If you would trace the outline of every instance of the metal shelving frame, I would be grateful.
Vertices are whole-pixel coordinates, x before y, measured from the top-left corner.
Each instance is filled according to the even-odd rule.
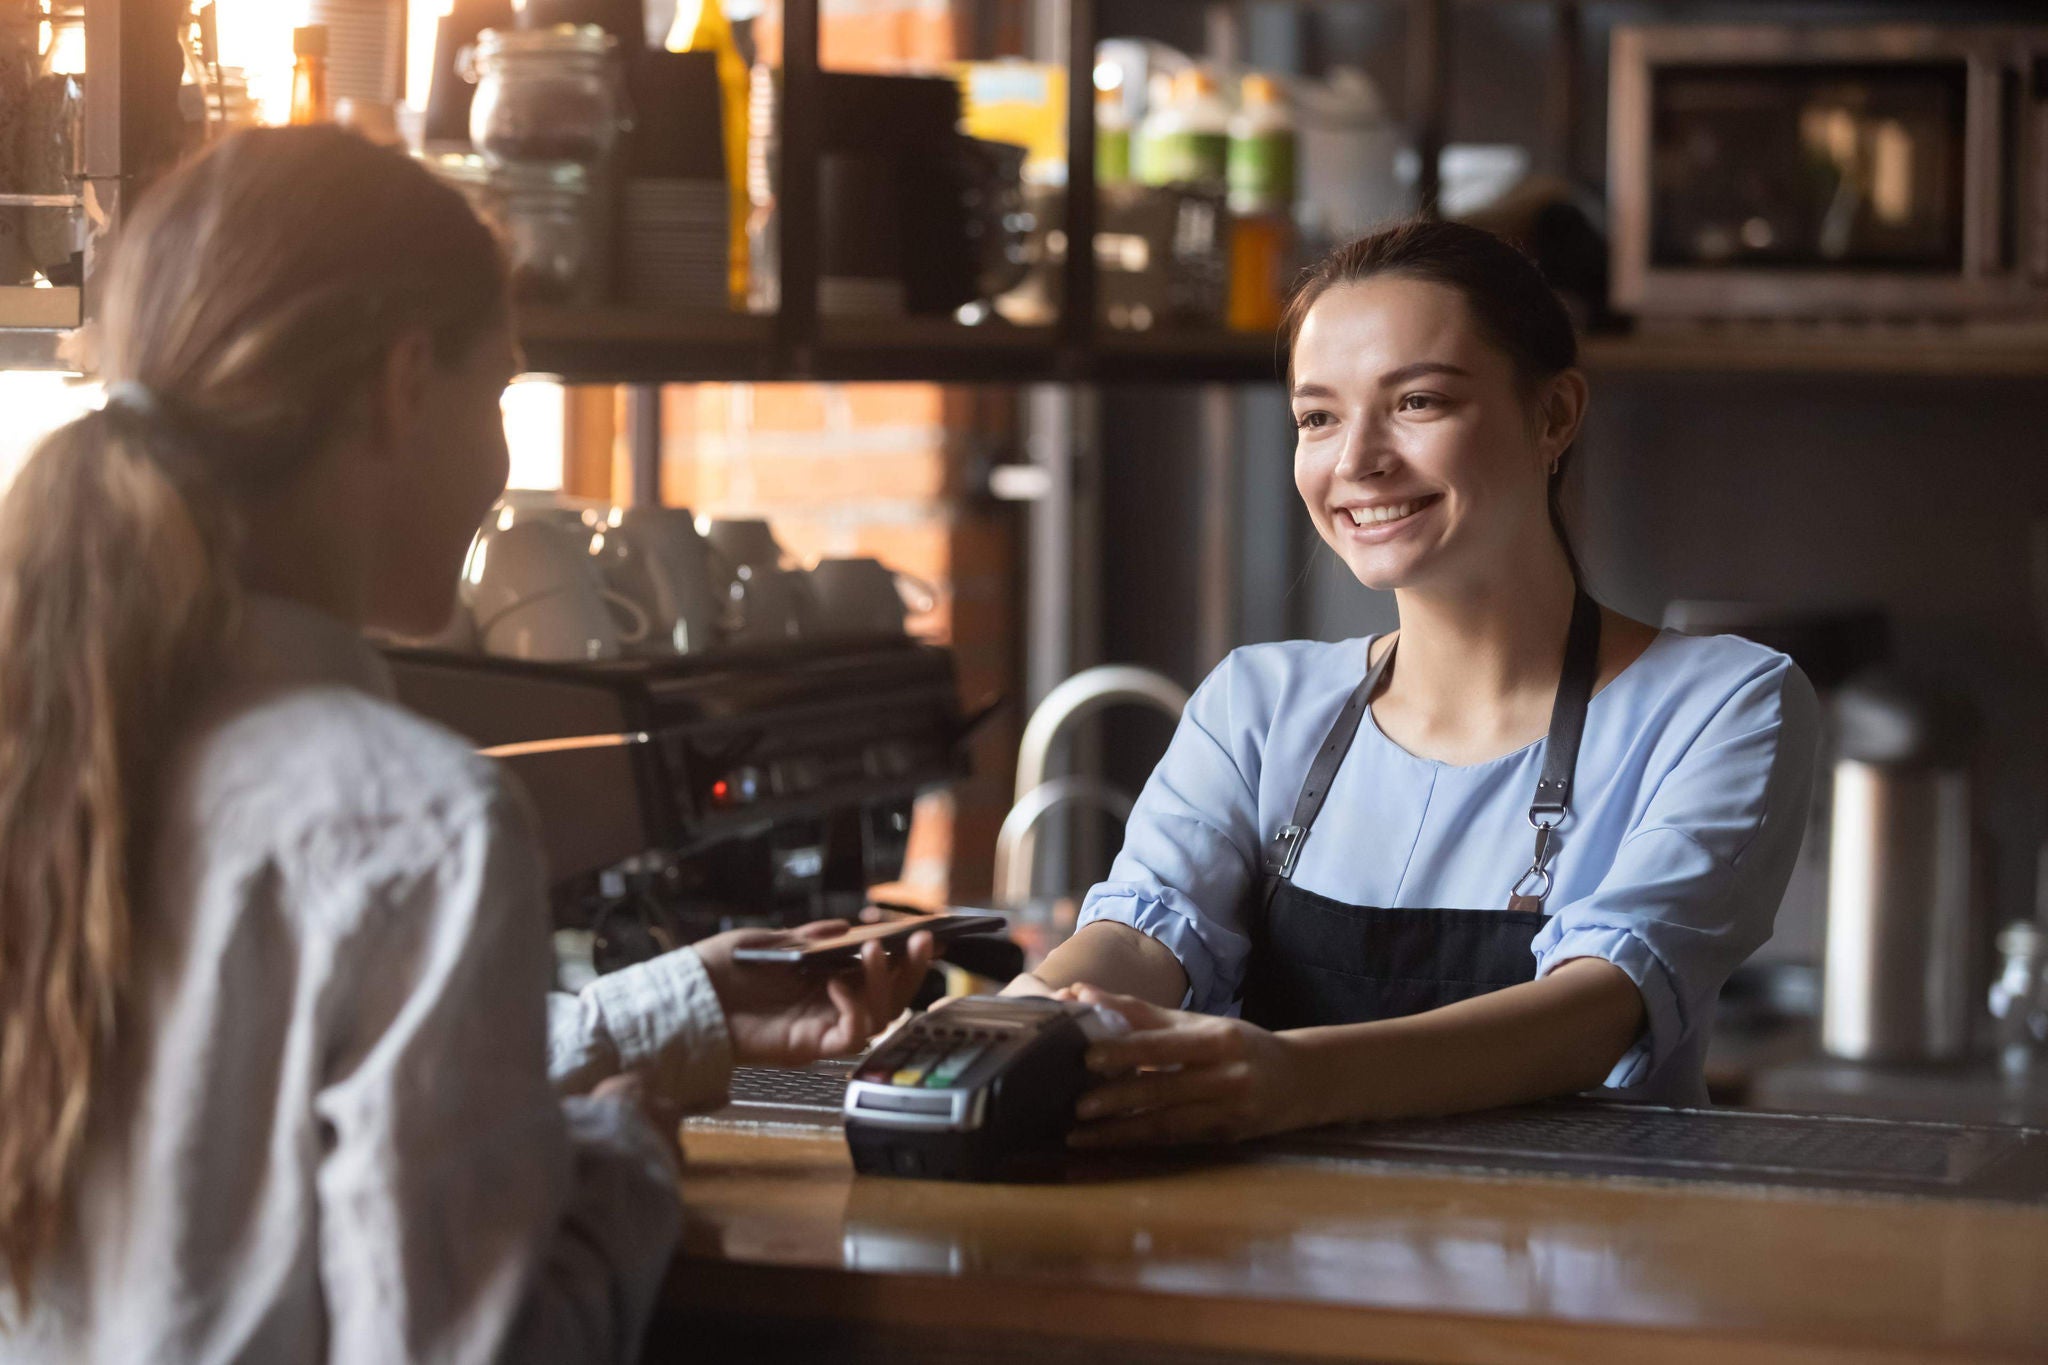
[[[76,286],[45,288],[22,286],[0,289],[0,369],[70,370],[77,367],[67,344],[79,326],[93,315],[93,289],[104,243],[120,221],[125,179],[123,110],[125,6],[136,0],[79,0],[84,14],[88,74],[113,71],[114,79],[86,79],[84,85],[82,180],[77,193],[62,195],[0,194],[0,202],[11,206],[70,207],[84,212],[87,222],[83,284]]]

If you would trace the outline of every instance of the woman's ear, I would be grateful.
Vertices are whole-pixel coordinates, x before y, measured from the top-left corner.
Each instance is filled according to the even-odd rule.
[[[1538,402],[1537,436],[1539,452],[1546,467],[1553,466],[1576,439],[1583,422],[1589,399],[1589,388],[1582,372],[1575,368],[1565,370],[1547,382]]]
[[[368,441],[373,457],[402,458],[415,444],[426,416],[430,388],[438,363],[432,340],[424,330],[414,330],[401,335],[388,351],[380,371],[374,376],[368,395]]]

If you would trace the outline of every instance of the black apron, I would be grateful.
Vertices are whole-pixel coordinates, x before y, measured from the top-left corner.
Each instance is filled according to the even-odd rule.
[[[1533,940],[1544,923],[1553,833],[1566,816],[1576,759],[1598,664],[1599,608],[1582,592],[1575,597],[1561,679],[1555,697],[1540,776],[1527,818],[1536,831],[1533,863],[1509,890],[1507,909],[1421,909],[1354,906],[1304,890],[1290,880],[1299,854],[1372,699],[1391,668],[1398,640],[1389,646],[1349,697],[1312,763],[1290,820],[1273,838],[1263,877],[1245,907],[1252,945],[1243,988],[1242,1016],[1269,1029],[1363,1022],[1409,1015],[1534,979]],[[1370,831],[1345,830],[1335,837],[1367,839]]]

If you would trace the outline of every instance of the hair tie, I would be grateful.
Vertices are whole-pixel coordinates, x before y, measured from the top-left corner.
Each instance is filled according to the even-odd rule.
[[[105,405],[122,411],[131,417],[159,426],[166,424],[166,408],[153,389],[138,381],[122,380],[107,386],[105,393]]]

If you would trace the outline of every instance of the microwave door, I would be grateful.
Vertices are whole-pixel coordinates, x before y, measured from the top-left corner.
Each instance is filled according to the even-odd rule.
[[[1783,270],[1920,272],[1953,275],[1964,270],[1967,189],[1971,171],[1969,71],[1961,61],[1860,69],[1839,66],[1667,67],[1652,77],[1651,260],[1658,267],[1708,271]]]

